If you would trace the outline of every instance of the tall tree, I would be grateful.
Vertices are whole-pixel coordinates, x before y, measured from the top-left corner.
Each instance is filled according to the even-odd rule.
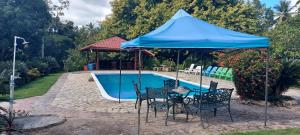
[[[15,35],[24,37],[26,39],[30,42],[30,45],[25,49],[20,46],[23,51],[19,52],[17,59],[28,59],[32,57],[38,56],[40,53],[39,48],[40,48],[43,31],[46,25],[48,25],[51,19],[51,17],[48,11],[48,8],[46,4],[43,0],[29,0],[31,1],[25,0],[1,0],[0,5],[0,32],[1,30],[0,37],[0,61],[11,60],[12,56],[13,38]]]
[[[290,17],[290,13],[288,13],[292,10],[291,3],[289,0],[280,0],[280,3],[274,7],[277,11],[277,16],[278,18],[276,20],[278,24],[279,24],[286,20]]]

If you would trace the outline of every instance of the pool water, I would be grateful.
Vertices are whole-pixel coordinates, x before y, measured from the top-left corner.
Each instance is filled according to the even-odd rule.
[[[120,78],[119,74],[95,74],[96,77],[108,95],[114,98],[118,98],[119,96],[119,82]],[[136,99],[136,94],[133,85],[132,81],[138,83],[138,74],[122,74],[121,77],[121,85],[120,98],[123,99]],[[148,87],[158,88],[163,87],[163,81],[166,80],[170,79],[170,78],[158,75],[158,74],[147,73],[143,73],[141,79],[142,89],[142,93],[145,92],[145,88]],[[180,81],[180,86],[184,86],[189,88],[192,89],[199,89],[199,83],[198,85],[190,83],[186,81]],[[202,88],[203,92],[207,90],[207,88]],[[194,93],[190,93],[191,95]]]

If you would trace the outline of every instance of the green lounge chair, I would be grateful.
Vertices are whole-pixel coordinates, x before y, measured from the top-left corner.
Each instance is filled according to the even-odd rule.
[[[229,68],[223,68],[221,71],[214,75],[216,76],[213,76],[220,79],[222,75],[225,75],[227,73],[228,69]]]
[[[219,74],[220,74],[220,73],[223,69],[223,67],[219,67],[216,71],[215,73],[209,75],[212,77],[214,77]]]
[[[231,67],[224,76],[221,77],[224,77],[225,80],[231,80],[232,82],[233,78],[233,74],[232,76],[233,69]]]

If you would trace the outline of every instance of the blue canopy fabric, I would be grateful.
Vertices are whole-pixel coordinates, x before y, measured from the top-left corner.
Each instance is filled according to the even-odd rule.
[[[158,28],[142,36],[140,36],[132,40],[121,44],[121,48],[265,48],[269,47],[269,39],[265,37],[257,36],[234,31],[213,25],[194,17],[190,15],[186,12],[184,10],[180,9],[173,17],[164,24]]]

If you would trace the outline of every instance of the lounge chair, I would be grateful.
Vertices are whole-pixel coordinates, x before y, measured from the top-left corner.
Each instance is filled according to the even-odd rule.
[[[212,70],[212,66],[208,66],[210,67],[207,67],[207,69],[203,71],[203,75],[208,76],[211,70]]]
[[[187,73],[191,73],[193,71],[195,64],[191,64],[189,68],[185,68],[184,70],[179,70],[179,72]]]
[[[190,72],[193,73],[195,75],[200,74],[201,70],[201,66],[195,66],[197,67]]]
[[[233,78],[233,74],[232,76],[233,69],[231,68],[227,71],[228,72],[220,77],[223,78],[226,80],[231,80],[232,82]]]
[[[226,74],[228,70],[228,68],[224,67],[220,72],[216,72],[214,76],[215,78],[219,78],[220,80],[221,76]]]
[[[217,70],[219,70],[219,68],[217,67],[213,67],[211,71],[209,72],[208,76],[210,77],[214,75]],[[221,67],[220,67],[221,69],[223,68]]]

